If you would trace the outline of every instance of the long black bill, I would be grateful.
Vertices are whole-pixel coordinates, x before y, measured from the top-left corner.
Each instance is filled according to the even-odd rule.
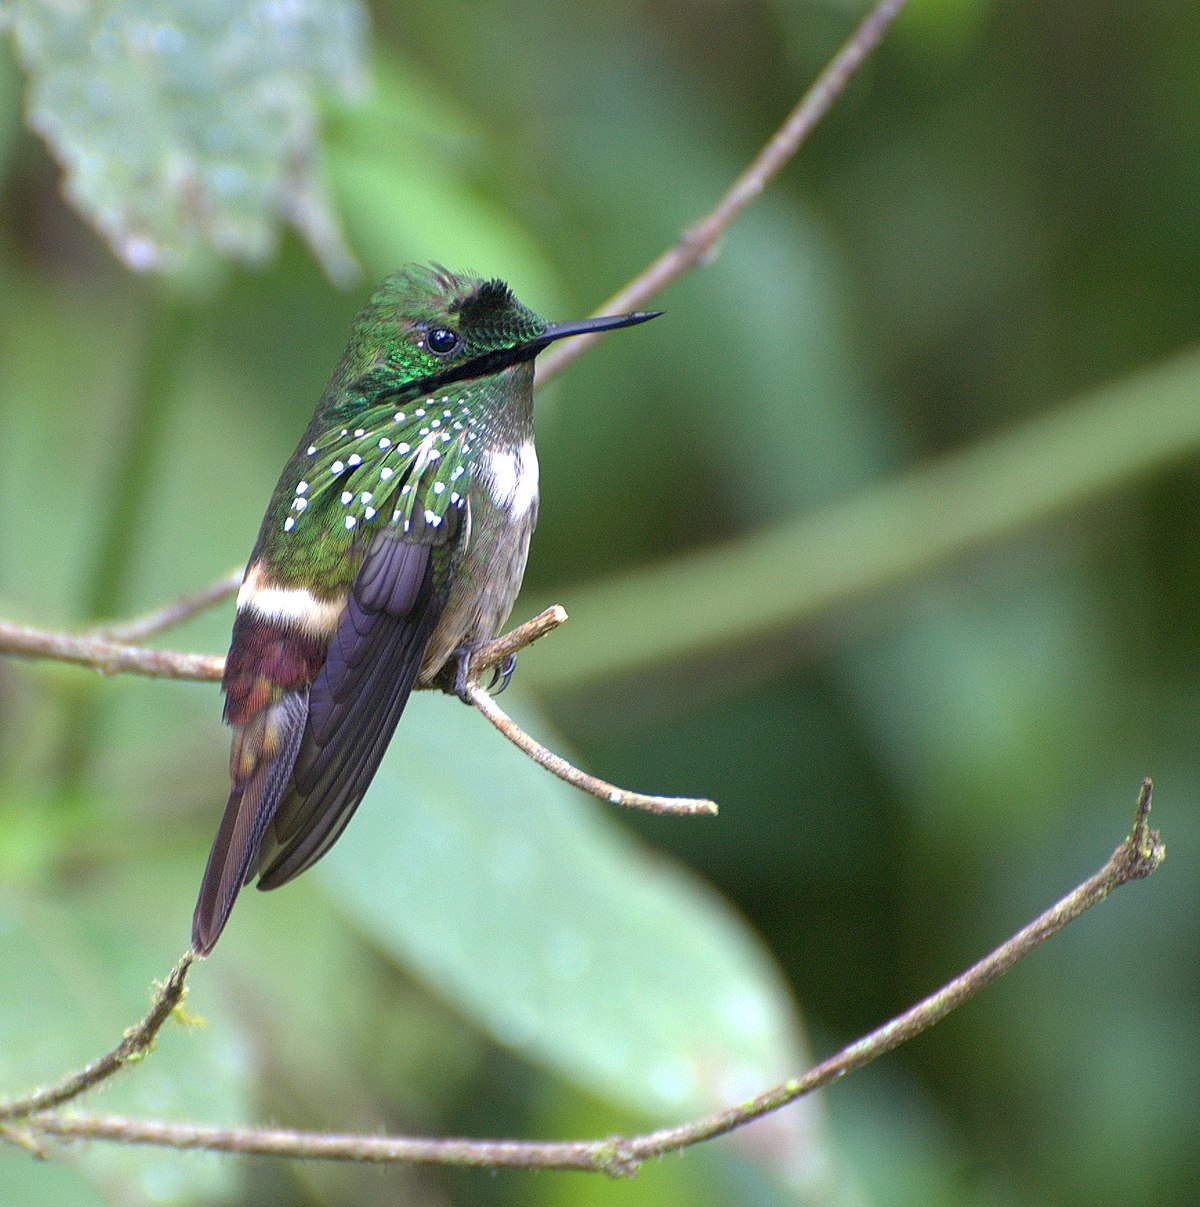
[[[532,359],[551,343],[565,337],[591,334],[638,324],[657,317],[664,312],[654,311],[585,319],[572,322],[547,324],[542,334],[520,344],[486,353],[476,358],[452,367],[443,373],[431,375],[415,383],[409,382],[394,390],[384,390],[374,395],[379,401],[400,395],[415,395],[419,391],[431,391],[449,382],[474,378],[500,371],[515,364]]]
[[[550,343],[566,337],[595,333],[635,325],[657,317],[664,312],[658,311],[651,312],[637,312],[616,316],[605,316],[561,323],[548,323],[543,333],[529,342],[525,347],[531,350],[540,350]]]

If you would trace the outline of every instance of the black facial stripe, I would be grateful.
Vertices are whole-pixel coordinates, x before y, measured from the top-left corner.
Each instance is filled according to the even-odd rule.
[[[403,396],[412,397],[433,392],[457,381],[471,380],[498,372],[511,366],[533,358],[542,350],[543,346],[535,340],[528,343],[487,353],[437,373],[407,382],[404,386],[391,390],[382,390],[375,396],[381,401]]]

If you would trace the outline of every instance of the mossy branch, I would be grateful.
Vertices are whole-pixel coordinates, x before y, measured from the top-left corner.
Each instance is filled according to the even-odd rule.
[[[0,1101],[0,1131],[5,1123],[45,1111],[68,1102],[111,1076],[131,1061],[136,1060],[149,1052],[161,1027],[181,1003],[185,993],[186,975],[195,957],[190,951],[180,959],[164,982],[156,986],[152,1007],[143,1019],[125,1032],[121,1040],[114,1048],[77,1071],[71,1072],[54,1083],[37,1089],[19,1098]]]

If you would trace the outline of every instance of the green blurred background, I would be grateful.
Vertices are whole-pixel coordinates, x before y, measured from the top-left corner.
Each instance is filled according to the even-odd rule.
[[[507,703],[580,764],[624,785],[716,797],[718,821],[616,817],[513,760],[489,726],[447,698],[416,700],[378,787],[322,869],[271,896],[245,895],[215,956],[193,972],[190,1007],[208,1026],[170,1029],[153,1058],[81,1108],[346,1130],[570,1138],[672,1123],[798,1070],[804,1051],[828,1053],[942,983],[1096,868],[1128,828],[1140,776],[1150,773],[1170,861],[1153,881],[1121,892],[937,1029],[772,1125],[647,1167],[628,1185],[575,1175],[373,1170],[71,1148],[48,1164],[0,1150],[0,1201],[18,1203],[576,1203],[1191,1204],[1200,1196],[1200,1001],[1197,997],[1200,505],[1200,25],[1192,2],[917,0],[801,155],[730,230],[713,261],[667,289],[654,327],[606,341],[540,395],[541,518],[517,618],[561,601],[571,624],[522,657]],[[173,282],[135,277],[59,193],[59,168],[22,122],[22,76],[10,41],[0,51],[0,617],[64,628],[143,610],[212,581],[246,557],[274,480],[340,351],[352,314],[381,275],[414,257],[501,275],[539,312],[560,319],[588,313],[710,207],[860,17],[859,2],[441,3],[375,4],[366,95],[325,101],[321,169],[363,275],[339,291],[295,234],[255,267],[203,260]],[[185,945],[194,892],[227,785],[217,690],[0,659],[0,1094],[26,1089],[113,1043]],[[517,985],[516,965],[543,937],[577,1000]],[[683,1020],[741,985],[755,1004],[707,1022],[712,1078]],[[180,649],[224,650],[229,604],[164,639]],[[667,1063],[643,1091],[635,1078],[660,1048],[685,1057],[680,1090]]]

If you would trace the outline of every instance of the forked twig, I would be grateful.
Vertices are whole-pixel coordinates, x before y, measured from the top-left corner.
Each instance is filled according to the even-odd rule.
[[[566,622],[568,614],[562,606],[556,604],[482,646],[472,656],[470,666],[470,676],[477,677],[507,661],[509,657],[516,654]]]

